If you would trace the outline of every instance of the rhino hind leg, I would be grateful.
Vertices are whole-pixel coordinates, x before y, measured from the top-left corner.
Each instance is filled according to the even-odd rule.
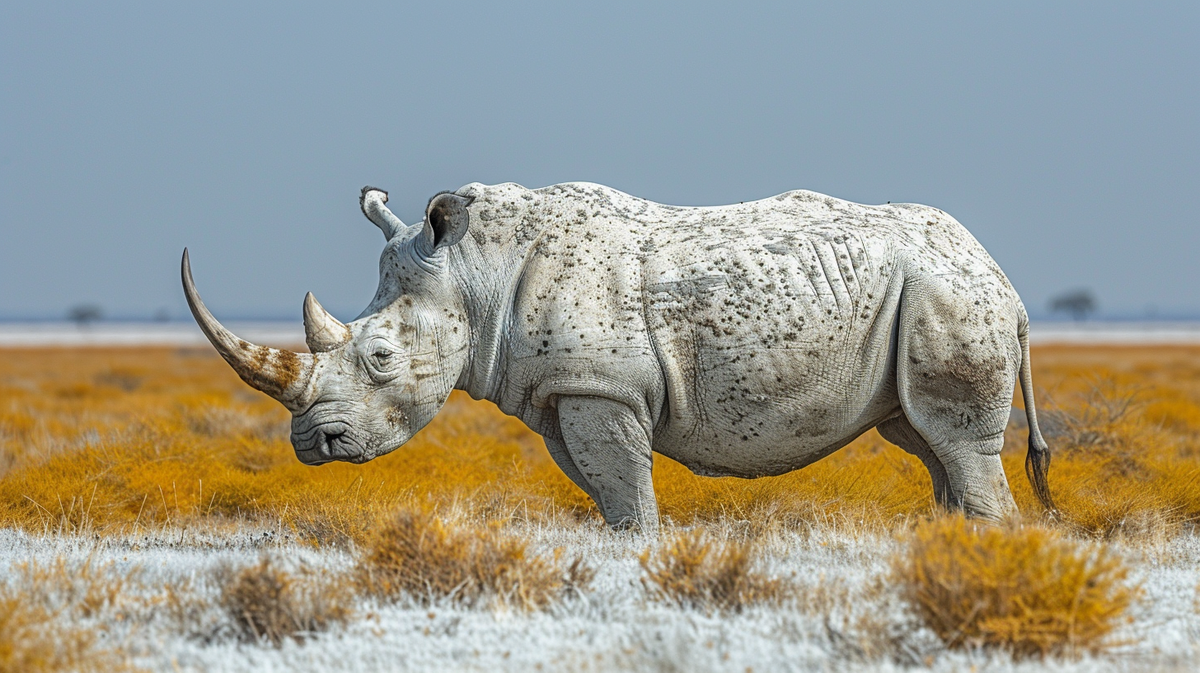
[[[658,528],[658,511],[651,478],[652,456],[650,440],[633,411],[626,405],[604,398],[585,396],[562,396],[558,402],[559,428],[570,459],[589,486],[583,489],[596,501],[606,522],[614,528],[638,528],[650,533]]]
[[[945,470],[950,506],[982,519],[1001,520],[1017,510],[999,457],[1021,360],[1015,297],[993,286],[969,287],[960,279],[929,275],[907,279],[901,300],[897,348],[897,387],[904,416]]]
[[[999,449],[1003,442],[1002,436],[999,443],[983,442],[975,444],[951,444],[948,449],[957,450],[945,462],[950,494],[950,505],[952,509],[960,509],[967,515],[995,521],[1000,521],[1016,512],[1016,508],[999,455]]]
[[[876,429],[883,438],[919,459],[930,473],[935,500],[939,506],[947,508],[953,507],[954,500],[947,471],[926,441],[912,426],[903,414],[879,424]]]

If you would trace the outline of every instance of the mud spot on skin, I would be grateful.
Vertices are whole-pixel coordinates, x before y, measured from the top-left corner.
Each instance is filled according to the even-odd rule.
[[[278,397],[292,386],[300,376],[302,367],[299,357],[291,351],[281,350],[272,351],[272,349],[259,347],[252,351],[252,361],[238,373],[245,382],[271,396]]]
[[[293,383],[297,380],[301,372],[301,364],[300,360],[296,354],[290,351],[284,350],[276,351],[275,364],[278,369],[277,375],[277,379],[282,389],[290,388]]]
[[[402,408],[398,406],[394,406],[389,408],[385,414],[385,418],[389,425],[395,428],[399,428],[407,423],[407,416]]]

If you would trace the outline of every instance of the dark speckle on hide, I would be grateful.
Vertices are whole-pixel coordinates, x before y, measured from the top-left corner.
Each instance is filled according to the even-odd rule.
[[[925,274],[981,273],[956,249],[958,226],[916,206],[864,207],[808,192],[794,192],[765,201],[714,209],[667,208],[592,185],[561,185],[533,191],[507,186],[472,186],[478,220],[464,244],[477,249],[462,273],[508,284],[479,291],[469,302],[513,299],[509,350],[499,354],[497,379],[485,387],[482,378],[467,382],[511,413],[530,410],[529,388],[554,375],[639,399],[674,394],[668,401],[654,401],[670,418],[656,431],[655,450],[691,452],[714,474],[766,475],[808,463],[801,452],[818,441],[829,441],[855,417],[855,388],[886,367],[873,361],[863,335],[875,322],[892,321],[890,278],[909,280],[918,268]],[[974,387],[981,371],[999,372],[1006,363],[978,361],[993,345],[978,352],[922,351],[917,375],[934,374],[937,382],[967,378]],[[439,321],[478,317],[481,307],[472,304],[462,318],[417,294]],[[664,384],[662,373],[675,374],[671,391],[643,390]],[[999,332],[982,307],[971,318]],[[417,282],[423,270],[411,267],[403,282]],[[479,338],[471,325],[472,349],[492,342]],[[401,415],[383,410],[390,424],[401,423]],[[896,250],[915,250],[912,260],[894,255]],[[956,299],[968,303],[983,296],[977,292]],[[999,287],[997,299],[1007,301],[1010,293]],[[504,256],[519,253],[524,267]],[[520,278],[498,278],[510,269]],[[994,319],[1004,327],[1004,313]]]

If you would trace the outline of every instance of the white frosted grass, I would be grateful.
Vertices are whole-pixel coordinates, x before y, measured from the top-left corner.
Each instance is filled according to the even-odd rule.
[[[210,346],[195,322],[189,320],[180,322],[133,322],[101,321],[85,325],[61,322],[0,322],[0,347],[31,347],[128,346]],[[231,321],[227,324],[244,338],[260,344],[286,347],[305,343],[302,324],[298,319],[290,322],[244,321]]]
[[[1200,344],[1200,322],[1188,321],[1156,322],[1152,321],[1041,322],[1034,321],[1030,326],[1030,342],[1035,345],[1064,344],[1087,345],[1188,345]]]
[[[768,572],[793,577],[800,585],[828,597],[808,596],[784,607],[759,607],[729,616],[667,606],[647,600],[637,557],[651,542],[640,535],[612,533],[591,523],[574,526],[529,526],[524,530],[538,553],[561,547],[564,560],[580,554],[598,570],[591,592],[532,614],[495,607],[429,606],[410,601],[388,606],[359,598],[357,616],[345,627],[317,635],[303,644],[287,641],[280,649],[237,642],[233,626],[216,605],[219,588],[211,577],[215,568],[252,565],[266,552],[286,567],[303,567],[323,573],[349,573],[355,560],[353,551],[313,548],[267,530],[245,529],[217,535],[163,531],[155,535],[121,538],[44,537],[11,530],[0,531],[0,580],[15,581],[19,563],[89,562],[114,576],[130,576],[129,590],[147,597],[160,595],[169,584],[194,599],[199,608],[183,623],[154,601],[125,604],[126,618],[98,615],[107,627],[109,640],[135,655],[134,663],[150,670],[210,671],[535,671],[585,670],[684,671],[882,671],[921,670],[1060,671],[1191,670],[1200,628],[1195,605],[1200,538],[1188,534],[1149,550],[1121,547],[1145,593],[1132,621],[1115,635],[1126,643],[1107,656],[1070,661],[1014,663],[1003,654],[945,652],[930,632],[914,627],[889,589],[876,589],[900,543],[890,537],[846,534],[818,529],[802,533],[772,533],[764,542],[764,566]],[[901,645],[880,650],[884,632],[899,637]]]

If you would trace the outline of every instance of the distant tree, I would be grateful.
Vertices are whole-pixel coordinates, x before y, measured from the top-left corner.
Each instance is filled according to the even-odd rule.
[[[103,319],[103,311],[99,306],[91,304],[83,304],[72,307],[67,314],[68,319],[75,323],[82,328],[87,326],[94,322]]]
[[[1068,313],[1076,321],[1083,321],[1096,310],[1096,300],[1089,290],[1084,289],[1067,292],[1051,299],[1050,308],[1053,313]]]

